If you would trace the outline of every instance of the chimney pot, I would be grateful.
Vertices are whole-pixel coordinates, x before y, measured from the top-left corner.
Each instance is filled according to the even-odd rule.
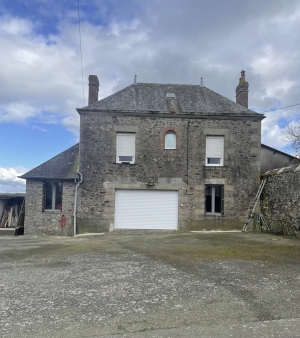
[[[237,103],[247,108],[248,108],[248,101],[249,83],[246,81],[245,76],[245,72],[243,69],[241,72],[241,78],[239,79],[239,83],[237,87],[236,88],[236,103]]]
[[[89,75],[89,88],[88,101],[88,105],[90,105],[98,101],[99,83],[99,81],[97,75]]]

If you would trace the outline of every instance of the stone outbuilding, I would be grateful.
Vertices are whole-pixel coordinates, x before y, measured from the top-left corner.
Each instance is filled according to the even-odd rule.
[[[300,163],[299,159],[291,155],[271,147],[264,144],[261,144],[261,170],[262,174],[266,173],[268,171],[279,168],[287,167],[295,164]]]
[[[238,104],[201,85],[139,83],[135,79],[133,84],[110,96],[98,101],[99,80],[95,75],[89,76],[89,105],[77,110],[80,116],[80,143],[22,176],[27,179],[25,233],[41,233],[69,235],[90,232],[105,232],[117,229],[194,230],[207,229],[241,229],[260,182],[261,166],[261,121],[265,116],[248,109],[248,84],[243,73],[236,91]]]

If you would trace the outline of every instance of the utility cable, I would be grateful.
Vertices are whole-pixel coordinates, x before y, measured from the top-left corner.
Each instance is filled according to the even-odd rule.
[[[83,73],[82,58],[82,54],[81,37],[81,33],[80,16],[80,3],[79,5],[80,0],[78,0],[78,13],[79,33],[80,49],[81,61],[81,65],[82,81],[83,95],[84,107],[85,105],[85,101],[84,88]]]
[[[270,111],[263,111],[263,113],[270,112],[278,110],[287,108],[300,105],[300,103],[299,103],[292,105],[279,108],[268,110]]]

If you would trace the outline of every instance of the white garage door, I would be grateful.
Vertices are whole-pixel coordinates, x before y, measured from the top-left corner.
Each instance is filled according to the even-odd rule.
[[[178,218],[178,191],[140,190],[116,190],[115,199],[115,229],[164,229],[177,230]]]

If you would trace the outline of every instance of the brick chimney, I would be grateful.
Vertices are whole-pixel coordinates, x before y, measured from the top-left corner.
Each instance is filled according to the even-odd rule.
[[[89,75],[89,86],[88,101],[88,105],[92,104],[98,101],[99,83],[99,81],[97,75]]]
[[[237,103],[247,108],[248,108],[248,95],[249,89],[248,91],[249,85],[249,84],[245,79],[245,72],[243,69],[241,72],[241,78],[239,79],[239,83],[237,87],[236,88],[236,103]]]

